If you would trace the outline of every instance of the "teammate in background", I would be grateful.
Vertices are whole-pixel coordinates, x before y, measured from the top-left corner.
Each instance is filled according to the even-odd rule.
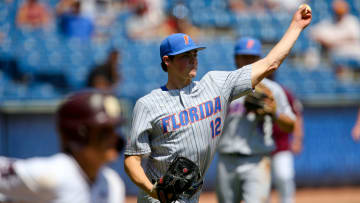
[[[357,116],[357,120],[352,130],[352,136],[355,141],[359,141],[360,139],[360,108],[359,108]]]
[[[270,156],[275,147],[272,138],[273,121],[283,130],[290,133],[293,129],[295,117],[287,100],[284,92],[280,85],[266,78],[265,77],[255,89],[254,97],[249,96],[240,98],[235,100],[230,104],[225,122],[221,139],[218,147],[219,157],[217,171],[217,179],[216,190],[218,199],[220,203],[237,203],[243,200],[247,203],[255,203],[266,202],[269,196],[271,183]],[[253,38],[245,37],[238,40],[236,44],[234,57],[236,66],[241,71],[246,65],[255,63],[261,59],[261,44],[259,40]],[[265,93],[266,97],[257,97],[255,94]],[[256,108],[256,104],[261,105]]]
[[[120,123],[121,111],[118,100],[112,95],[98,91],[81,91],[73,94],[65,99],[58,109],[56,115],[57,125],[62,152],[46,158],[32,158],[24,160],[15,160],[4,157],[0,157],[0,192],[14,202],[49,203],[119,203],[124,202],[125,194],[125,190],[123,182],[115,171],[103,165],[116,159],[119,151],[124,145],[122,138],[117,135],[116,128]]]
[[[301,102],[294,97],[289,91],[283,88],[289,103],[292,109],[296,116],[294,130],[292,133],[292,138],[290,133],[284,131],[276,124],[274,124],[273,129],[273,137],[276,145],[276,149],[273,153],[272,158],[272,169],[273,181],[277,190],[278,190],[281,203],[293,203],[296,189],[294,179],[295,175],[294,166],[293,153],[298,154],[302,151],[303,131],[303,127],[302,106]]]
[[[288,54],[302,31],[311,21],[311,11],[305,12],[305,8],[303,7],[294,14],[291,24],[281,40],[263,59],[234,71],[212,71],[208,73],[199,81],[192,81],[197,72],[197,52],[205,47],[196,45],[188,35],[179,33],[168,36],[160,45],[160,54],[163,70],[168,73],[168,80],[166,85],[154,90],[149,94],[139,99],[136,103],[133,113],[132,129],[127,140],[124,165],[125,170],[133,182],[139,187],[138,202],[158,202],[157,192],[154,188],[154,183],[162,177],[168,168],[169,164],[178,156],[183,156],[196,163],[199,168],[203,178],[214,156],[219,139],[222,133],[225,118],[230,102],[250,92],[265,77],[277,69]],[[180,202],[198,202],[200,191],[191,197],[180,196]]]

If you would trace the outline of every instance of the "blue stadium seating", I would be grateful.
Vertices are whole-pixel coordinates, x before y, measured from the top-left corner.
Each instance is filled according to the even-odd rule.
[[[357,69],[360,70],[360,59],[354,57],[354,58],[343,57],[339,56],[333,56],[332,58],[332,62],[337,66],[343,66],[348,67],[353,69]]]
[[[112,39],[104,43],[79,41],[74,39],[66,39],[58,34],[56,27],[49,30],[29,30],[16,28],[15,22],[16,10],[20,5],[22,0],[16,0],[14,4],[7,4],[0,1],[0,31],[10,36],[0,46],[0,53],[2,57],[14,57],[18,60],[22,73],[30,76],[31,80],[28,86],[12,82],[4,73],[0,78],[2,83],[6,88],[0,89],[0,98],[16,99],[31,98],[49,98],[58,96],[69,90],[78,89],[84,87],[87,75],[93,66],[104,61],[110,48],[118,48],[123,56],[119,69],[124,76],[121,85],[118,89],[121,96],[136,98],[165,83],[167,77],[160,67],[159,42],[144,42],[132,41],[126,38],[125,22],[130,13],[126,12],[120,13],[110,31]],[[207,0],[197,1],[185,0],[184,3],[189,7],[191,19],[195,24],[204,27],[210,26],[217,27],[229,27],[234,29],[236,37],[245,36],[252,36],[260,38],[263,42],[272,43],[278,41],[285,31],[291,19],[289,13],[239,14],[235,15],[230,11],[226,1],[218,0]],[[296,67],[292,67],[291,63],[286,63],[275,77],[279,82],[295,92],[301,98],[313,98],[319,95],[336,98],[336,95],[346,95],[350,98],[356,97],[360,89],[359,85],[349,84],[343,84],[336,80],[334,72],[327,67],[320,67],[313,71],[304,69],[301,64]],[[234,38],[219,37],[209,40],[201,41],[209,48],[199,53],[199,66],[197,79],[201,78],[206,72],[213,70],[234,70],[233,53]],[[330,0],[325,1],[309,1],[310,5],[318,13],[314,17],[314,24],[322,18],[331,16]],[[309,40],[308,33],[303,32],[291,53],[295,55],[304,53],[308,47],[315,47],[319,46]],[[335,63],[360,67],[359,61],[339,59],[335,58]],[[351,11],[358,15],[360,10],[360,3],[356,0],[352,0]],[[54,8],[58,0],[47,1],[50,7]],[[168,10],[178,1],[170,0],[167,5]]]
[[[27,98],[34,100],[40,100],[47,99],[45,100],[52,99],[57,99],[61,98],[61,93],[56,90],[53,85],[44,83],[42,84],[36,84],[32,85],[29,89],[27,93]]]

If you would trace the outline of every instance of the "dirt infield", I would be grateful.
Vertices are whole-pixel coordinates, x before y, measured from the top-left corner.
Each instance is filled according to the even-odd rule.
[[[360,187],[344,187],[342,188],[310,188],[298,189],[296,195],[296,203],[360,203]],[[217,200],[214,192],[204,192],[200,197],[199,203],[217,203]],[[272,193],[271,203],[279,203],[276,192]],[[136,198],[134,197],[127,197],[126,203],[136,203]]]

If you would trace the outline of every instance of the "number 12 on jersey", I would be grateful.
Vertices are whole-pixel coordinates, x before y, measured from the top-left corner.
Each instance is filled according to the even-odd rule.
[[[219,135],[220,135],[221,131],[220,129],[221,123],[221,119],[222,118],[218,117],[216,119],[211,121],[210,124],[211,129],[212,133],[212,138],[214,138]]]

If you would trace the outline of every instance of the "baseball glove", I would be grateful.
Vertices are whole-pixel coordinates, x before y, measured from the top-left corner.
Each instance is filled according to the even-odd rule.
[[[200,171],[198,167],[195,163],[188,159],[184,157],[176,157],[174,161],[170,165],[167,171],[164,176],[159,179],[155,184],[154,188],[156,191],[159,199],[161,203],[170,203],[175,201],[182,195],[187,198],[191,198],[201,187],[203,182],[202,183]]]
[[[258,92],[254,92],[250,94],[248,94],[245,98],[245,100],[244,105],[247,111],[255,111],[259,109],[263,109],[265,105],[265,103],[264,99],[267,98],[267,95],[263,93]]]
[[[255,91],[255,92],[248,94],[245,98],[244,105],[248,113],[249,112],[254,112],[261,115],[266,114],[273,114],[276,110],[276,104],[274,100],[272,92],[266,87],[262,84],[261,83],[256,86]]]

